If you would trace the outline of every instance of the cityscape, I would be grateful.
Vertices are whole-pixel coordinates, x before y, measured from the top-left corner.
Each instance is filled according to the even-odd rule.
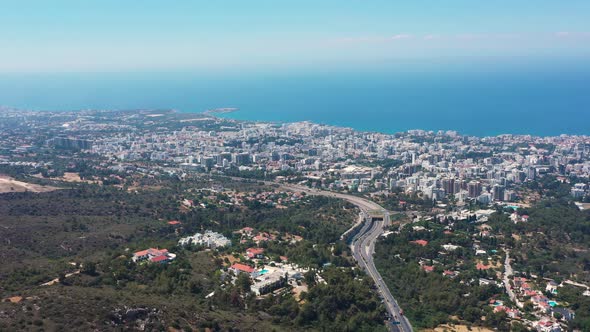
[[[590,0],[448,1],[308,1],[115,1],[28,0],[1,3],[0,16],[0,332],[495,332],[590,332]]]
[[[0,165],[4,174],[1,187],[7,199],[36,192],[50,194],[65,190],[93,190],[110,187],[123,194],[174,189],[171,211],[152,212],[154,220],[143,225],[160,236],[145,235],[131,257],[119,250],[118,254],[144,269],[153,264],[174,266],[196,252],[212,254],[220,262],[212,282],[223,288],[206,293],[201,300],[211,300],[230,287],[240,287],[244,300],[250,292],[258,302],[284,295],[302,304],[313,286],[329,285],[332,266],[356,271],[375,284],[373,297],[382,304],[376,313],[386,323],[381,327],[404,332],[427,327],[476,326],[505,326],[542,331],[565,331],[579,323],[579,303],[590,297],[587,253],[582,248],[588,232],[577,233],[558,222],[566,236],[565,243],[547,225],[539,225],[540,209],[555,208],[563,219],[586,217],[590,206],[588,182],[590,174],[590,137],[570,135],[547,137],[508,134],[491,137],[466,136],[454,131],[411,130],[391,135],[306,122],[292,123],[247,122],[217,117],[210,113],[181,113],[169,110],[38,112],[4,108],[0,113]],[[290,247],[302,246],[311,240],[305,226],[270,225],[224,215],[225,221],[196,222],[196,216],[214,208],[223,211],[267,210],[282,213],[308,205],[315,199],[335,200],[347,213],[340,221],[343,231],[321,245],[331,254],[312,263],[308,257],[291,257]],[[478,292],[477,304],[449,318],[438,312],[427,318],[416,303],[408,305],[393,275],[411,272],[388,270],[401,264],[426,280],[435,275],[466,297]],[[109,274],[106,261],[74,262],[55,283],[67,284],[82,273],[91,276]],[[72,259],[82,254],[87,243],[64,240],[59,250],[78,252]],[[96,226],[83,224],[73,228],[82,240]],[[541,240],[551,257],[536,257],[532,250]],[[18,226],[6,226],[5,238],[11,241]],[[7,303],[26,301],[20,296],[7,297]],[[571,260],[572,268],[564,268],[558,259]],[[86,271],[84,264],[90,264],[93,271]]]

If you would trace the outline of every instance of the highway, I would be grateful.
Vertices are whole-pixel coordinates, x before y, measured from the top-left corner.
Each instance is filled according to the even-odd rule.
[[[402,315],[402,310],[397,302],[392,295],[375,266],[373,260],[374,247],[377,239],[383,232],[383,226],[389,223],[389,215],[385,211],[385,219],[373,221],[369,219],[365,222],[368,227],[363,227],[355,237],[351,245],[354,257],[360,265],[374,281],[378,291],[383,300],[389,315],[392,319],[388,323],[390,331],[398,331],[407,332],[412,331],[411,325],[405,316]],[[393,325],[393,322],[398,322],[399,325]]]
[[[388,314],[391,320],[387,322],[389,331],[404,332],[409,332],[413,331],[410,323],[402,313],[402,309],[394,298],[374,265],[373,256],[375,243],[378,237],[383,233],[385,225],[389,225],[389,213],[381,206],[371,201],[357,196],[312,189],[303,186],[283,184],[278,184],[283,188],[293,191],[304,192],[310,195],[318,195],[338,198],[343,199],[357,206],[361,211],[361,216],[365,221],[358,233],[353,238],[351,242],[351,249],[355,259],[363,270],[373,279],[379,293],[387,310]],[[378,212],[385,217],[381,220],[377,219],[373,221],[370,214]]]

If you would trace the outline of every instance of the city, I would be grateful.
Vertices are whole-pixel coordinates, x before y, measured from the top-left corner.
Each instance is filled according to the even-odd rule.
[[[55,332],[69,331],[224,332],[590,332],[590,0],[449,1],[310,1],[116,1],[3,1],[0,17],[0,331]]]
[[[173,220],[144,225],[163,238],[146,237],[129,260],[147,270],[152,263],[175,265],[196,252],[210,252],[222,262],[216,275],[222,288],[241,285],[243,300],[232,299],[239,308],[251,292],[261,300],[290,291],[301,306],[312,285],[330,285],[331,265],[354,269],[347,257],[352,257],[362,269],[354,274],[368,275],[381,302],[381,317],[388,329],[402,331],[456,325],[483,326],[559,331],[582,325],[577,307],[590,296],[586,235],[568,227],[565,240],[541,224],[539,208],[554,208],[564,221],[589,215],[590,136],[537,137],[526,135],[503,135],[492,137],[466,136],[456,132],[413,130],[391,135],[311,123],[272,123],[239,121],[198,113],[182,113],[170,110],[38,112],[5,108],[0,111],[0,161],[2,192],[55,192],[63,189],[111,187],[125,193],[173,190],[172,206],[162,207]],[[188,218],[215,209],[234,211],[269,209],[283,214],[319,199],[350,202],[342,206],[350,223],[326,242],[312,242],[333,254],[312,264],[303,257],[288,257],[289,246],[302,245],[316,237],[301,225],[294,227],[233,221],[227,216],[198,223]],[[450,287],[462,298],[478,297],[468,309],[419,308],[425,304],[411,303],[393,277],[407,278],[410,273],[417,273],[416,282],[439,283],[441,288]],[[65,285],[87,268],[79,261],[58,280]],[[88,276],[107,274],[107,261],[85,263],[93,267]],[[552,256],[545,260],[529,250],[539,246],[539,240]],[[95,226],[78,222],[70,226],[82,236]],[[571,260],[573,269],[556,264],[556,260]],[[210,301],[221,294],[215,289],[204,297]],[[155,211],[152,218],[163,219],[166,215]],[[65,251],[76,252],[72,243]],[[157,249],[162,243],[172,249]],[[15,295],[6,300],[22,301]]]

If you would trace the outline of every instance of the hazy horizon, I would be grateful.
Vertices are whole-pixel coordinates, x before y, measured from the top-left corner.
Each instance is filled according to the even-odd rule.
[[[212,71],[263,71],[271,69],[279,71],[342,69],[352,66],[368,69],[386,67],[392,63],[417,60],[444,64],[449,59],[465,59],[485,67],[488,58],[527,59],[531,61],[569,59],[581,60],[590,58],[590,3],[583,1],[558,2],[550,1],[499,1],[488,3],[456,0],[443,3],[432,1],[397,3],[392,1],[352,2],[326,1],[321,2],[301,1],[293,4],[268,1],[211,3],[190,1],[125,3],[110,0],[97,3],[82,3],[78,1],[59,0],[53,2],[33,1],[4,4],[0,16],[0,40],[4,46],[0,57],[0,73],[106,72],[207,70]]]

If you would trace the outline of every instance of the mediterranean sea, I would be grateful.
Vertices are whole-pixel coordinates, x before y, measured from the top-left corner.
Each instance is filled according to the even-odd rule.
[[[437,130],[455,130],[463,134],[483,136],[511,133],[546,136],[564,134],[590,134],[590,68],[573,66],[566,69],[555,67],[541,69],[493,68],[486,70],[394,70],[293,72],[280,74],[269,72],[265,74],[247,73],[200,74],[196,73],[116,73],[4,75],[0,77],[0,105],[35,110],[124,109],[152,108],[175,109],[184,112],[201,112],[212,108],[235,107],[239,111],[218,115],[235,119],[285,122],[304,121],[350,127],[360,130],[392,133],[414,129]]]

